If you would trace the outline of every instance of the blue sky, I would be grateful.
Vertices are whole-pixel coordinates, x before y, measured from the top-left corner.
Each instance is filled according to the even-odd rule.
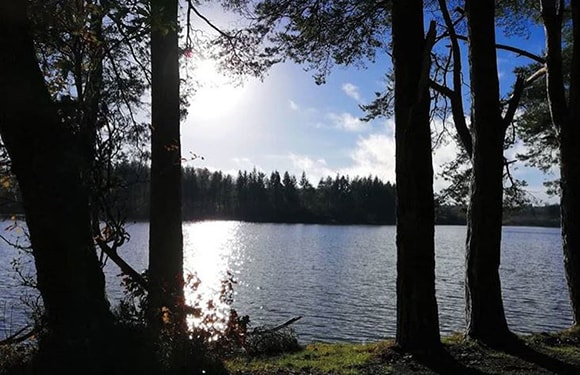
[[[358,106],[369,102],[377,91],[381,91],[385,86],[384,76],[391,65],[390,58],[384,54],[379,56],[374,64],[367,64],[367,69],[336,67],[324,85],[319,86],[314,83],[311,72],[305,72],[302,67],[288,62],[274,66],[264,80],[246,79],[243,85],[233,85],[215,69],[213,62],[201,59],[191,62],[198,67],[194,72],[203,84],[192,97],[188,116],[182,126],[182,144],[184,158],[193,153],[202,155],[204,160],[196,159],[186,164],[213,170],[221,170],[236,176],[238,170],[250,170],[256,168],[268,174],[275,170],[289,172],[299,177],[303,170],[315,185],[321,177],[346,174],[352,177],[373,175],[394,182],[394,141],[392,120],[381,119],[366,123],[358,119],[364,115]],[[514,80],[512,72],[514,66],[529,63],[528,59],[505,52],[499,52],[498,59],[502,92],[507,93]],[[542,201],[548,200],[541,182],[553,178],[519,164],[514,171],[514,176],[528,180],[530,194]],[[523,47],[540,55],[544,44],[542,29],[533,30],[529,39],[505,39],[498,30],[498,42]],[[442,164],[453,159],[457,146],[449,142],[434,150],[434,166],[436,173]],[[435,191],[445,186],[445,182],[436,178]],[[519,145],[507,152],[508,159],[523,146]],[[441,124],[433,124],[434,129],[440,128]]]

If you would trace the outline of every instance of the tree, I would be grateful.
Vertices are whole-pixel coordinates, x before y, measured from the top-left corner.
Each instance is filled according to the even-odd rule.
[[[434,222],[433,177],[431,152],[430,111],[430,100],[428,88],[428,78],[430,66],[430,54],[435,31],[433,23],[428,37],[424,37],[423,0],[394,1],[392,14],[393,56],[395,80],[395,123],[396,157],[397,221],[397,330],[396,341],[401,347],[411,350],[421,350],[437,348],[440,344],[437,303],[435,297]]]
[[[425,39],[423,27],[423,2],[418,0],[387,2],[364,2],[348,0],[337,0],[323,2],[308,0],[290,2],[270,0],[258,2],[255,7],[255,12],[266,29],[274,30],[282,22],[284,31],[274,34],[272,41],[283,54],[298,63],[305,64],[316,71],[315,78],[317,83],[322,83],[334,64],[349,65],[375,60],[378,51],[383,51],[389,48],[387,40],[391,19],[393,39],[393,59],[396,73],[396,111],[398,232],[398,328],[397,341],[403,348],[411,350],[431,348],[439,345],[439,334],[434,282],[433,208],[431,146],[429,126],[429,97],[427,84],[429,71],[430,42]],[[332,182],[323,182],[318,187],[332,190]]]
[[[580,324],[580,198],[577,193],[580,189],[580,155],[578,151],[580,144],[580,46],[576,43],[580,43],[580,4],[576,1],[571,1],[572,35],[572,45],[569,82],[566,84],[564,61],[562,53],[562,30],[565,8],[565,2],[561,0],[540,0],[541,11],[546,37],[546,66],[547,70],[546,81],[547,94],[552,124],[556,131],[559,149],[562,239],[566,274],[573,313],[574,325]]]
[[[501,113],[495,39],[495,0],[466,0],[466,10],[469,40],[469,56],[471,91],[472,96],[471,115],[474,140],[472,158],[473,170],[470,191],[470,203],[468,211],[468,225],[466,263],[466,289],[467,335],[491,343],[497,343],[505,340],[509,333],[502,302],[499,272],[501,244],[503,176],[504,161],[503,154],[506,125]]]
[[[179,332],[185,329],[183,263],[182,209],[182,181],[180,134],[180,92],[178,34],[178,0],[151,0],[152,27],[151,32],[151,92],[152,104],[150,220],[149,261],[149,323],[154,333],[160,331],[169,314],[170,323]]]
[[[112,318],[104,291],[104,277],[97,259],[92,239],[88,192],[82,180],[82,159],[73,129],[67,127],[48,91],[37,60],[26,8],[27,2],[4,0],[0,2],[0,44],[5,51],[0,60],[0,93],[4,101],[0,116],[0,134],[11,158],[12,168],[20,188],[37,271],[37,283],[43,299],[48,328],[48,332],[41,342],[41,353],[45,353],[46,373],[64,370],[90,368],[97,373],[103,370],[102,356],[107,350],[107,336],[112,327]]]
[[[491,343],[500,343],[509,337],[502,301],[499,274],[501,246],[502,207],[504,203],[510,204],[523,198],[519,186],[521,182],[512,179],[508,169],[509,163],[504,159],[503,150],[509,142],[506,138],[506,130],[512,122],[525,86],[533,83],[542,72],[533,74],[526,81],[520,73],[517,78],[511,95],[504,105],[500,99],[497,66],[487,64],[495,61],[496,49],[505,49],[541,62],[542,58],[515,47],[495,44],[495,31],[496,11],[502,15],[499,21],[514,26],[514,12],[520,8],[520,1],[500,1],[496,9],[493,2],[474,5],[469,2],[466,9],[469,38],[457,35],[455,28],[464,16],[463,10],[459,9],[460,19],[453,21],[447,7],[447,1],[439,0],[439,8],[446,27],[445,33],[450,39],[449,63],[445,60],[437,63],[438,75],[443,83],[451,65],[452,88],[431,81],[431,86],[451,102],[451,111],[458,139],[463,149],[458,159],[449,165],[453,170],[444,173],[444,177],[454,183],[446,192],[460,200],[469,195],[468,224],[468,237],[466,257],[466,285],[467,335]],[[468,39],[471,87],[471,129],[467,125],[463,107],[461,55],[458,39]],[[503,179],[511,181],[504,196]],[[471,161],[471,169],[462,169],[457,167]],[[470,181],[469,193],[466,185],[464,181]]]

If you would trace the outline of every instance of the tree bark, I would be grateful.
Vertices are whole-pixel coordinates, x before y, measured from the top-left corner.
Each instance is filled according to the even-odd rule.
[[[562,25],[564,6],[564,2],[560,0],[541,0],[542,16],[545,28],[547,56],[546,62],[547,70],[546,78],[548,99],[552,121],[558,133],[560,160],[561,215],[562,237],[565,270],[573,314],[574,325],[580,325],[580,197],[578,193],[580,188],[580,118],[580,5],[575,1],[571,2],[573,29],[573,46],[568,102],[566,101],[562,52]]]
[[[0,47],[4,51],[0,59],[0,95],[2,102],[0,113],[0,133],[11,158],[12,168],[20,187],[36,268],[37,282],[44,304],[48,333],[41,342],[41,353],[47,353],[44,371],[49,373],[67,369],[92,369],[96,372],[102,370],[102,354],[106,350],[105,338],[113,324],[104,289],[105,281],[92,241],[87,191],[81,178],[82,162],[76,136],[59,116],[47,89],[36,59],[26,11],[26,2],[18,0],[0,0]]]
[[[466,7],[469,37],[469,57],[472,104],[471,113],[474,136],[472,161],[473,171],[470,189],[470,202],[468,212],[468,226],[466,256],[466,302],[467,336],[492,344],[499,343],[510,337],[503,306],[499,273],[501,246],[503,195],[503,150],[505,130],[500,110],[499,84],[496,58],[494,13],[495,4],[494,0],[467,0]]]
[[[149,264],[150,291],[149,295],[150,311],[150,323],[155,331],[162,327],[163,311],[172,315],[171,322],[176,327],[184,327],[183,307],[184,303],[183,284],[183,249],[181,199],[182,195],[181,178],[182,179],[180,137],[179,60],[177,20],[178,0],[151,0],[152,15],[154,19],[151,40],[152,80],[151,188]]]
[[[392,18],[393,50],[393,61],[395,73],[396,180],[397,200],[397,327],[396,342],[401,348],[411,351],[429,350],[440,346],[438,312],[435,294],[434,223],[433,177],[429,110],[430,102],[428,87],[429,56],[430,48],[424,36],[423,15],[423,0],[393,1]]]

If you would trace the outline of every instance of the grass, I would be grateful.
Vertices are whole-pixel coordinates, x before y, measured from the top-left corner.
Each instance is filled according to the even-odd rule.
[[[317,343],[309,344],[299,351],[270,357],[246,358],[240,357],[226,361],[226,366],[232,374],[240,373],[247,374],[291,373],[296,372],[344,375],[352,375],[359,374],[362,367],[366,365],[384,349],[388,342],[367,344],[337,344]]]
[[[454,334],[442,338],[443,348],[440,352],[416,355],[400,352],[391,341],[367,344],[326,344],[318,343],[307,345],[300,351],[276,356],[252,358],[240,357],[226,361],[226,367],[233,375],[304,375],[309,374],[320,375],[324,374],[343,375],[365,374],[372,375],[405,374],[580,374],[580,332],[576,330],[567,330],[562,332],[550,334],[545,333],[519,336],[502,349],[495,349],[475,341],[465,340],[461,334]]]

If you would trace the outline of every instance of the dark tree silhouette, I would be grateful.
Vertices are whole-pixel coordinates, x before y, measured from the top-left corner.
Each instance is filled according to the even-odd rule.
[[[104,369],[103,359],[112,322],[104,290],[104,277],[94,249],[91,231],[88,190],[82,180],[82,158],[73,131],[60,116],[46,86],[37,61],[27,13],[27,2],[4,0],[0,2],[0,44],[5,52],[0,59],[0,96],[3,102],[0,112],[0,133],[11,159],[13,172],[17,179],[21,193],[37,271],[37,283],[43,299],[49,332],[41,342],[41,354],[45,354],[45,371],[49,373],[64,370],[92,369],[97,373]]]
[[[151,40],[151,96],[152,100],[151,145],[150,233],[149,244],[149,323],[154,332],[159,331],[169,313],[170,323],[179,330],[185,329],[184,300],[182,216],[182,180],[180,133],[180,119],[178,26],[178,0],[151,0],[152,23]]]
[[[565,68],[562,51],[562,31],[564,15],[566,9],[564,0],[540,0],[541,10],[546,36],[546,50],[547,54],[546,63],[547,73],[546,78],[547,94],[552,123],[556,131],[559,149],[562,241],[566,274],[573,312],[574,326],[580,324],[580,194],[580,141],[580,45],[580,4],[576,1],[571,1],[572,35],[572,43],[571,60]],[[565,71],[569,71],[569,82],[566,82]]]
[[[429,350],[440,346],[438,312],[435,294],[434,222],[433,177],[431,150],[430,111],[430,98],[428,90],[428,79],[430,67],[430,55],[435,32],[433,23],[428,36],[424,35],[423,0],[394,1],[392,13],[393,59],[395,78],[395,122],[396,156],[397,220],[397,328],[396,343],[405,349],[413,351],[420,350]]]
[[[501,342],[509,336],[509,331],[505,317],[503,306],[499,273],[502,223],[502,208],[505,124],[501,114],[495,36],[495,0],[467,0],[466,9],[469,38],[469,56],[472,103],[471,113],[473,134],[473,169],[470,192],[470,203],[468,211],[468,225],[466,263],[466,291],[467,335],[491,343]]]

